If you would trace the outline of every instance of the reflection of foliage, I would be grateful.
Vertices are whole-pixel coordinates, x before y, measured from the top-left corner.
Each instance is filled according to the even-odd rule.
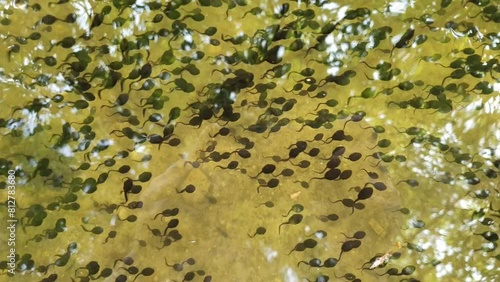
[[[243,173],[263,166],[261,173],[251,173],[259,184],[257,191],[299,185],[307,190],[312,183],[348,183],[357,170],[365,171],[353,191],[344,191],[332,207],[358,216],[388,185],[378,178],[388,167],[409,207],[396,209],[409,219],[404,225],[405,251],[383,250],[387,254],[373,257],[388,276],[409,276],[408,281],[428,278],[418,271],[430,266],[436,269],[436,275],[472,279],[472,273],[445,273],[439,264],[452,264],[456,268],[494,266],[497,259],[498,175],[500,167],[497,133],[488,134],[499,122],[493,119],[493,127],[488,128],[489,114],[498,113],[498,99],[491,98],[496,92],[500,67],[494,51],[498,51],[498,34],[492,31],[499,18],[498,5],[487,1],[466,1],[463,8],[457,3],[442,0],[438,11],[429,6],[420,15],[409,9],[401,16],[395,7],[334,8],[325,1],[282,4],[273,10],[250,6],[246,1],[186,0],[163,4],[153,1],[139,5],[136,1],[113,1],[112,5],[96,4],[87,23],[80,23],[82,18],[67,1],[6,8],[0,21],[5,39],[2,44],[9,62],[0,73],[5,90],[4,100],[14,105],[0,117],[0,126],[5,139],[20,143],[18,153],[0,159],[0,172],[7,177],[9,169],[15,170],[20,183],[41,179],[45,185],[54,187],[57,198],[33,204],[23,211],[21,225],[27,230],[41,226],[29,242],[28,249],[45,239],[62,240],[67,227],[82,225],[85,237],[107,232],[106,245],[137,221],[142,206],[143,184],[150,182],[152,173],[144,170],[162,164],[148,151],[154,146],[171,155],[184,154],[183,144],[194,136],[204,141],[211,126],[218,129],[203,148],[191,148],[197,155],[185,163],[197,168],[225,169],[222,175],[237,171]],[[100,212],[119,215],[125,208],[130,214],[117,218],[126,225],[118,232],[111,227],[102,227],[109,218],[104,216],[101,223],[84,222],[86,226],[62,217],[72,213],[84,216],[83,207],[93,208],[86,194],[117,195],[120,189],[104,192],[116,173],[120,176],[124,202],[100,206]],[[27,254],[19,258],[17,269],[45,274],[67,265],[76,249],[86,243],[63,242],[68,251],[55,253],[59,258],[52,261]],[[131,257],[123,259],[114,257],[116,263],[102,262],[103,270],[95,260],[73,275],[80,279],[112,276],[117,260],[128,268],[129,278],[154,275],[154,268],[146,267],[139,271]],[[314,267],[334,268],[341,258],[311,258],[306,251],[324,243],[301,238],[292,251],[305,257],[300,261]],[[166,248],[183,240],[175,218],[160,228],[148,227],[150,233]],[[393,241],[395,234],[386,234],[392,238],[366,238],[345,241],[339,248],[343,259],[354,256],[356,249],[380,240]],[[269,146],[267,139],[295,126],[298,132],[282,138],[286,144],[271,144],[273,164],[263,164],[258,155]],[[43,144],[61,156],[56,158],[36,147],[34,152],[24,152],[35,136],[42,136]],[[446,256],[443,249],[461,247],[456,244],[465,237],[470,238],[462,251],[471,250],[473,254],[453,257],[454,251]],[[323,222],[348,222],[348,218],[332,213],[316,216]],[[319,175],[312,169],[305,174],[309,179],[286,180],[296,171],[310,167],[323,171]],[[303,225],[303,207],[281,225]],[[464,222],[462,228],[452,229],[442,213],[448,213]],[[419,266],[395,264],[398,268],[384,267],[401,256]],[[211,276],[201,271],[185,273],[185,282],[201,275],[208,282]],[[312,272],[302,272],[319,282],[335,274],[325,271],[324,277]],[[179,209],[169,208],[159,212],[163,218],[176,217]],[[234,35],[230,28],[241,16],[244,30]],[[251,238],[257,240],[270,234],[260,225]],[[34,31],[25,33],[13,28],[15,22],[33,27]],[[176,193],[199,194],[195,186],[188,186]],[[236,140],[225,147],[219,145],[228,134]],[[453,235],[430,244],[443,230]],[[484,270],[479,274],[485,279],[494,279],[496,274]],[[470,260],[477,253],[488,257],[487,261]],[[426,202],[438,189],[443,197]],[[374,144],[368,143],[371,132],[378,136]],[[279,174],[273,170],[284,164],[289,165]],[[174,271],[183,271],[183,263],[173,265]],[[380,125],[362,125],[363,120],[374,121]],[[119,273],[117,281],[126,281],[127,275]],[[27,95],[22,99],[8,86]],[[63,16],[40,13],[48,9]],[[356,276],[350,273],[343,278],[354,280]],[[464,134],[455,137],[453,127]],[[421,245],[432,245],[434,256],[429,249]],[[452,210],[463,208],[464,214]],[[362,131],[352,128],[361,124]]]

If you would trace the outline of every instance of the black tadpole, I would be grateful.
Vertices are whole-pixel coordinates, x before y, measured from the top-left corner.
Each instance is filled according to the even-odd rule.
[[[319,219],[323,222],[333,221],[337,221],[339,218],[340,217],[336,214],[332,213],[333,214],[323,215],[319,216]]]
[[[134,266],[131,266],[127,268],[123,267],[118,268],[121,269],[122,269],[126,271],[127,272],[129,273],[127,274],[131,274],[133,275],[138,273],[139,271],[139,269],[138,268]]]
[[[307,239],[303,242],[306,248],[311,248],[311,249],[315,247],[317,245],[317,241],[313,239]]]
[[[347,239],[363,239],[366,235],[367,234],[363,231],[357,231],[357,233],[356,231],[352,237],[350,237],[343,233],[340,234],[344,235]]]
[[[307,188],[305,189],[309,188],[309,183],[306,181],[294,181],[294,183],[300,183],[302,188]]]
[[[348,252],[352,250],[353,249],[357,248],[361,245],[361,241],[357,240],[351,240],[344,242],[341,247],[341,251],[339,255],[338,261],[340,261],[341,257],[344,252]]]
[[[319,173],[323,173],[328,169],[332,169],[336,168],[340,165],[341,161],[339,157],[333,156],[332,156],[327,163],[325,169],[322,171],[320,172],[316,171]]]
[[[358,122],[362,120],[366,115],[366,112],[360,111],[352,115],[350,120],[346,121],[344,124],[343,130],[344,130],[347,124],[347,123],[352,122]]]
[[[298,148],[292,148],[289,152],[288,158],[279,160],[282,161],[290,161],[288,160],[293,159],[295,158],[302,152],[304,151],[302,149],[297,147]]]
[[[226,127],[222,127],[217,133],[212,136],[211,134],[210,137],[213,138],[214,138],[218,136],[218,135],[222,136],[226,136],[230,133],[230,129]]]
[[[132,281],[133,282],[141,275],[148,277],[152,275],[152,273],[153,275],[155,270],[153,268],[147,267],[148,268],[144,268]]]
[[[302,205],[298,204],[294,204],[291,208],[287,213],[286,215],[283,215],[283,217],[287,217],[292,211],[298,213],[302,212],[304,209],[304,207]]]
[[[372,184],[374,188],[378,190],[379,191],[383,191],[387,189],[387,186],[382,182],[376,182],[374,183],[366,183],[364,187],[367,187],[368,184]]]
[[[271,164],[266,164],[261,170],[258,174],[252,177],[252,176],[249,177],[253,178],[257,178],[260,174],[264,173],[265,174],[270,174],[275,171],[276,167],[275,165]]]
[[[260,204],[255,207],[256,208],[257,208],[262,205],[266,206],[266,207],[270,208],[274,207],[274,203],[272,201],[268,201],[264,203],[262,203]]]
[[[123,191],[125,199],[125,204],[128,200],[128,192],[129,194],[133,187],[133,181],[132,179],[128,179],[124,182],[123,187]]]
[[[236,153],[242,158],[246,159],[251,157],[251,153],[248,150],[244,149],[239,149],[237,150],[232,152],[232,153]]]
[[[297,166],[301,168],[307,168],[309,167],[311,163],[310,162],[306,160],[303,160],[301,161],[297,164],[295,164],[292,162],[291,161],[292,165]]]
[[[331,155],[332,157],[335,156],[337,157],[343,155],[345,152],[346,148],[343,146],[339,146],[337,147],[332,151],[332,155]]]
[[[150,230],[153,235],[153,236],[157,237],[161,237],[162,235],[160,230],[158,229],[152,229],[149,227],[150,226],[146,224],[147,228]]]
[[[396,43],[393,47],[390,52],[390,56],[392,56],[392,54],[395,48],[401,49],[402,48],[406,47],[411,39],[414,35],[415,31],[413,28],[410,28],[405,31],[405,32]]]
[[[418,181],[413,179],[406,179],[408,180],[403,180],[399,181],[396,185],[398,185],[403,182],[404,182],[410,186],[411,187],[415,187],[419,185]]]
[[[326,259],[321,267],[331,268],[336,266],[340,258],[339,259],[333,258],[330,258]]]
[[[186,263],[191,266],[195,264],[195,260],[193,258],[189,258],[184,261],[181,263],[176,263],[172,265],[169,265],[165,257],[165,264],[168,266],[173,268],[174,270],[179,272],[183,270],[183,267]]]
[[[126,257],[122,260],[123,259],[119,259],[115,260],[113,267],[116,267],[117,262],[122,262],[126,265],[130,265],[129,266],[134,264],[134,259],[131,257]]]
[[[313,140],[307,140],[307,142],[310,142],[319,141],[323,139],[324,135],[323,133],[320,133],[316,134],[313,138]]]
[[[175,241],[181,240],[183,236],[179,233],[179,231],[174,229],[174,230],[169,231],[167,235],[165,236],[168,238],[170,238],[174,240]]]
[[[399,270],[396,268],[391,268],[386,271],[387,272],[380,274],[376,274],[379,276],[387,275],[391,276],[395,276],[399,274]]]
[[[345,180],[349,179],[352,175],[352,170],[345,170],[343,171],[342,171],[337,180]]]
[[[190,184],[188,185],[183,189],[179,191],[178,189],[177,192],[178,193],[183,193],[185,192],[190,194],[191,193],[195,192],[196,188],[194,185]]]
[[[309,184],[312,180],[317,179],[324,179],[332,181],[332,180],[336,180],[341,175],[341,171],[338,169],[334,168],[327,171],[324,175],[324,177],[317,177],[311,178],[308,182]]]
[[[350,273],[347,273],[341,276],[339,276],[335,275],[336,278],[344,278],[349,281],[352,281],[357,278],[356,277],[354,274]]]
[[[361,170],[366,172],[371,179],[378,179],[379,176],[378,175],[376,172],[367,171],[366,169],[361,169]]]
[[[106,244],[110,238],[111,239],[112,239],[116,237],[117,233],[116,231],[110,231],[104,241],[103,244]]]
[[[123,221],[133,222],[137,221],[137,216],[135,215],[130,215],[124,219],[122,219],[119,217],[118,216],[118,220]]]
[[[297,141],[296,143],[291,145],[291,146],[285,148],[287,149],[291,149],[293,145],[294,146],[301,151],[304,151],[307,147],[307,142],[303,141]]]
[[[396,274],[399,275],[411,275],[415,272],[416,268],[416,267],[412,265],[407,265],[409,266],[406,266],[402,269],[400,273]]]
[[[373,192],[373,188],[369,187],[364,187],[366,188],[361,189],[358,193],[357,199],[353,202],[355,203],[360,200],[364,200],[368,199],[372,196]]]
[[[266,232],[267,231],[266,228],[262,227],[258,227],[253,235],[247,234],[250,238],[254,238],[257,235],[264,235]]]
[[[345,158],[348,159],[349,159],[349,160],[354,162],[359,160],[362,156],[362,154],[358,152],[353,152],[355,153],[351,153],[348,157]]]
[[[279,225],[279,235],[280,233],[280,229],[282,225],[291,224],[295,225],[300,223],[302,221],[303,217],[303,215],[299,214],[293,214],[288,220],[288,221],[283,223]]]
[[[258,179],[260,184],[257,188],[257,192],[260,193],[260,187],[275,188],[279,185],[279,179],[275,178],[271,178],[266,184],[264,180],[260,179]],[[263,182],[265,183],[262,183]]]
[[[345,140],[346,136],[344,130],[339,130],[335,132],[334,132],[331,137],[327,138],[324,142],[324,143],[329,144],[333,141],[340,141]]]
[[[84,267],[80,267],[75,270],[75,276],[77,272],[77,271],[81,269],[83,269],[87,270],[88,274],[87,276],[94,275],[98,273],[100,269],[99,263],[95,261],[91,261]]]
[[[314,259],[309,260],[309,262],[304,261],[300,261],[297,263],[297,267],[302,263],[303,263],[310,266],[311,267],[320,267],[321,265],[321,260],[317,258],[312,258]]]
[[[283,176],[288,177],[292,176],[295,172],[294,170],[287,168],[286,168],[282,170],[280,174],[276,175],[273,174],[274,177],[277,177],[282,175]]]
[[[301,242],[302,243],[297,243],[295,246],[288,254],[289,255],[294,251],[301,252],[305,250],[306,248],[305,244]]]
[[[340,202],[346,207],[354,207],[354,200],[347,198],[345,198],[340,200],[334,201],[328,200],[332,203],[335,203]]]
[[[179,220],[177,219],[173,219],[169,221],[166,228],[165,229],[163,233],[163,236],[166,236],[167,232],[168,229],[170,228],[174,228],[178,226],[179,222]]]
[[[174,208],[172,209],[166,209],[164,210],[160,213],[156,214],[154,218],[151,220],[155,220],[160,214],[162,217],[162,218],[165,217],[174,216],[178,214],[179,213],[179,209],[178,208]]]
[[[155,247],[159,250],[163,249],[165,247],[170,246],[173,241],[170,238],[166,237],[163,242],[163,245],[160,247]]]
[[[358,193],[356,200],[348,199],[347,198],[333,202],[332,201],[330,202],[335,203],[341,201],[344,206],[349,207],[352,209],[351,216],[354,212],[354,209],[360,209],[358,210],[364,209],[364,205],[362,203],[358,203],[358,201],[363,200],[369,199],[372,196],[373,192],[373,188],[369,187],[363,187]]]

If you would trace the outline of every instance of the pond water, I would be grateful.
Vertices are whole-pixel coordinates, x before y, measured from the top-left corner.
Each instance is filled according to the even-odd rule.
[[[0,39],[3,57],[0,64],[0,174],[1,214],[2,228],[0,270],[1,280],[29,281],[498,281],[498,242],[500,146],[499,37],[496,26],[500,20],[498,1],[337,1],[278,1],[212,0],[188,1],[62,1],[57,2],[1,1]]]

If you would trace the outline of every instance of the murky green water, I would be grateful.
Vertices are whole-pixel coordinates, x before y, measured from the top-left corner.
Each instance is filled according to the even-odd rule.
[[[499,34],[495,32],[500,18],[497,1],[341,2],[261,2],[206,0],[196,1],[161,1],[66,1],[39,3],[28,1],[1,2],[0,119],[2,226],[0,275],[12,281],[471,281],[498,281],[498,244],[500,141]]]

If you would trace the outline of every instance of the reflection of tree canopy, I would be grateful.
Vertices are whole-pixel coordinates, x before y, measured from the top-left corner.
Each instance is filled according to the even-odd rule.
[[[156,2],[114,1],[110,4],[61,1],[45,5],[24,1],[3,9],[1,23],[5,63],[0,70],[4,110],[0,120],[5,155],[0,160],[1,175],[15,169],[18,186],[18,231],[16,272],[48,281],[70,277],[84,281],[110,277],[118,281],[147,280],[152,276],[191,281],[229,280],[227,274],[247,282],[283,278],[283,272],[313,281],[376,279],[382,275],[403,281],[444,279],[496,279],[499,208],[497,175],[500,167],[498,144],[498,56],[499,36],[493,30],[500,17],[495,1],[467,1],[463,4],[441,1],[440,6],[405,7],[396,1],[385,7],[346,7],[324,1],[256,6],[245,1],[186,1]],[[263,244],[279,252],[279,269],[253,274],[269,262],[258,260]],[[252,247],[233,257],[223,253],[210,254],[210,244],[229,251],[240,247],[243,241]],[[213,241],[193,248],[188,241],[208,237]],[[150,260],[152,254],[169,262]],[[0,267],[7,275],[7,260]],[[238,274],[239,267],[245,267],[247,274]],[[7,181],[0,183],[6,196]]]

